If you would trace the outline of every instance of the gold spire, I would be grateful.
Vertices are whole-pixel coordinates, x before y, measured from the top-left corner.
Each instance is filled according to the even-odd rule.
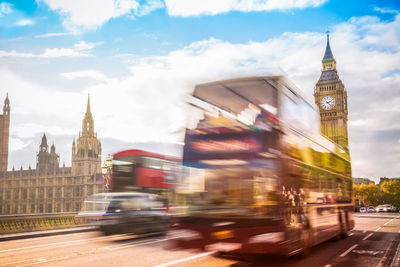
[[[90,104],[90,95],[88,92],[88,98],[87,107],[86,114],[90,114],[91,113]]]

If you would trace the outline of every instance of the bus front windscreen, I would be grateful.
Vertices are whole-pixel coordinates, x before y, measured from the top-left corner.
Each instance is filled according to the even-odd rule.
[[[209,169],[187,168],[182,190],[189,194],[190,204],[189,212],[193,214],[204,215],[210,214],[217,215],[235,215],[239,216],[248,215],[259,215],[263,216],[276,214],[276,209],[279,202],[278,189],[278,181],[274,172],[263,169],[247,169],[237,168]]]

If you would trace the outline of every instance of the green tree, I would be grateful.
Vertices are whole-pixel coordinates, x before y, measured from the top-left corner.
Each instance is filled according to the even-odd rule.
[[[374,206],[378,204],[379,204],[381,198],[381,194],[379,186],[372,183],[368,184],[370,185],[362,184],[358,186],[353,185],[353,194],[355,199],[359,199],[361,207],[362,206]]]
[[[391,203],[387,203],[390,204],[394,205],[398,207],[400,206],[400,181],[398,180],[385,180],[387,181],[383,181],[381,185],[382,191],[384,194],[388,196],[387,201]]]

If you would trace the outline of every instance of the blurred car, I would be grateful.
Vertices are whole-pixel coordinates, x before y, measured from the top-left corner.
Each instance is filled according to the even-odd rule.
[[[375,208],[371,206],[369,207],[368,207],[367,211],[368,213],[373,212],[375,212]]]
[[[366,212],[366,208],[365,207],[361,207],[360,209],[360,213],[365,213]]]
[[[384,209],[383,205],[378,205],[376,208],[376,212],[383,212],[384,210]]]
[[[377,210],[376,208],[377,212],[392,212],[392,205],[390,204],[385,204],[383,205],[378,205]]]
[[[384,211],[387,212],[392,212],[392,205],[388,204],[383,205],[384,207]]]
[[[96,225],[104,234],[118,234],[125,233],[140,234],[156,232],[162,233],[166,233],[170,227],[171,221],[170,215],[167,213],[161,198],[154,194],[140,193],[100,193],[90,196],[84,203],[84,208],[77,216],[92,222],[92,225]]]

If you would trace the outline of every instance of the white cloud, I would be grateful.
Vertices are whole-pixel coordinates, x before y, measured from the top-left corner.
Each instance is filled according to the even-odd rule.
[[[27,26],[34,25],[35,23],[35,21],[30,19],[22,19],[18,21],[17,21],[15,25],[18,26]]]
[[[15,138],[11,136],[9,139],[9,150],[12,151],[20,150],[25,148],[27,144],[24,142],[19,138]]]
[[[158,40],[158,38],[155,34],[149,33],[144,33],[144,36],[147,38],[155,40]]]
[[[74,45],[74,49],[77,51],[86,51],[90,50],[99,45],[103,44],[103,42],[89,43],[88,43],[84,41],[81,41]]]
[[[0,3],[0,17],[4,14],[8,14],[13,12],[12,4],[4,2],[2,3]]]
[[[71,72],[61,73],[60,75],[65,78],[71,80],[77,79],[80,78],[88,78],[93,79],[99,81],[109,81],[109,79],[102,73],[96,70],[84,70],[82,71]]]
[[[86,30],[95,29],[99,27],[109,20],[109,19],[118,17],[122,15],[129,14],[132,10],[136,10],[138,6],[137,0],[93,0],[71,1],[49,0],[39,0],[39,4],[43,2],[47,4],[51,10],[56,11],[63,17],[63,25],[70,31],[76,31],[81,29]]]
[[[48,33],[34,36],[36,37],[34,38],[46,38],[51,37],[64,36],[69,34],[70,33],[61,32],[59,33]]]
[[[139,16],[146,15],[155,9],[163,7],[163,3],[159,0],[150,0],[141,5],[135,0],[91,0],[71,1],[49,0],[37,0],[41,3],[47,4],[51,10],[56,11],[63,17],[63,24],[67,30],[74,32],[88,30],[93,30],[98,28],[111,19],[126,15],[135,15]]]
[[[165,7],[163,1],[159,0],[148,0],[143,4],[139,5],[137,10],[135,13],[135,15],[140,16],[144,16],[149,14],[153,11],[157,9]]]
[[[220,1],[208,0],[199,1],[195,0],[165,0],[165,2],[169,15],[186,17],[190,16],[209,15],[213,15],[235,11],[247,12],[260,11],[284,10],[299,9],[310,7],[318,7],[329,0],[218,0]]]
[[[389,8],[374,7],[374,9],[372,10],[385,14],[385,13],[394,14],[399,14],[399,10],[397,10]]]
[[[86,57],[91,56],[91,50],[96,46],[102,44],[102,42],[94,43],[88,43],[84,41],[80,41],[79,43],[75,44],[73,48],[46,48],[44,52],[40,54],[26,53],[18,52],[14,50],[8,51],[0,50],[0,57],[9,57],[30,58],[49,58],[72,57]]]
[[[47,48],[43,54],[39,55],[39,57],[48,58],[68,57],[86,57],[91,55],[85,51],[82,52],[82,51],[74,49],[66,48],[55,48],[51,49]]]

